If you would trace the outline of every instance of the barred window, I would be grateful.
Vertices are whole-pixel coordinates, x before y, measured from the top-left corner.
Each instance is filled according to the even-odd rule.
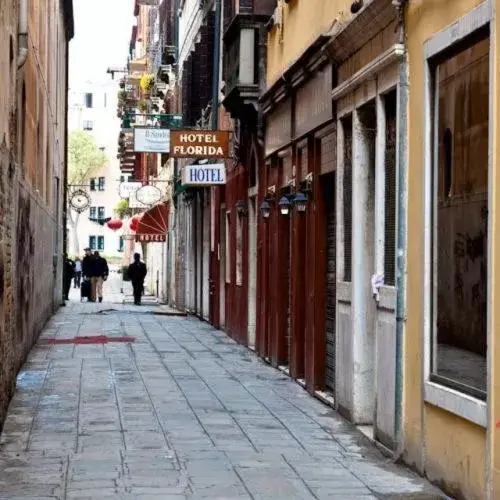
[[[350,282],[352,278],[352,190],[352,116],[350,115],[342,119],[343,135],[344,139],[343,144],[343,216],[344,242],[344,274],[343,278],[345,282]]]
[[[386,285],[395,286],[396,250],[396,161],[396,124],[397,92],[394,90],[387,94],[384,99],[386,128],[385,133],[386,138],[385,145],[385,209],[384,232],[384,281]]]

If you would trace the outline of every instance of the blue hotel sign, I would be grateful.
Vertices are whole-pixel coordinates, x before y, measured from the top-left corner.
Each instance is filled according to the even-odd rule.
[[[225,164],[221,163],[221,164],[188,165],[183,167],[182,184],[187,186],[216,185],[226,184],[226,173]]]

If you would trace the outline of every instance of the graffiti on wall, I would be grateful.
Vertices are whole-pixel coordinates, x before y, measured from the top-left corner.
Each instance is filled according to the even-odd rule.
[[[34,230],[31,217],[31,201],[29,195],[25,194],[21,189],[19,193],[16,235],[16,266],[17,272],[15,277],[16,283],[17,315],[17,327],[19,340],[25,339],[30,330],[30,304],[33,298],[34,280],[34,259],[35,255],[34,234]]]

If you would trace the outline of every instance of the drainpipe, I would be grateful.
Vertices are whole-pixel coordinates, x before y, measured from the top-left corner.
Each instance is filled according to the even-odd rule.
[[[397,224],[396,247],[397,254],[396,259],[396,344],[395,377],[395,411],[394,432],[396,457],[403,452],[402,433],[403,395],[403,371],[404,329],[406,318],[406,264],[407,242],[407,134],[408,79],[407,74],[407,60],[406,51],[399,64],[399,77],[397,110],[398,114],[397,118],[398,124],[397,173]],[[399,43],[405,45],[404,8],[407,0],[392,0],[398,11]]]
[[[27,21],[27,4],[28,0],[20,0],[19,12],[18,27],[18,46],[17,67],[20,68],[25,64],[27,58],[28,52],[28,44]]]
[[[219,89],[220,65],[220,55],[221,49],[220,45],[221,29],[221,0],[215,0],[214,46],[213,57],[212,94],[212,110],[211,108],[212,115],[211,119],[212,123],[212,129],[217,131],[218,123],[218,111]]]

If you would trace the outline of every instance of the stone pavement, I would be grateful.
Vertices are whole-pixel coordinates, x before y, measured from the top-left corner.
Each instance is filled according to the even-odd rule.
[[[116,303],[90,304],[73,301],[55,315],[45,329],[18,377],[16,393],[10,406],[0,443],[0,499],[152,499],[211,498],[298,499],[323,498],[344,500],[365,499],[428,499],[447,498],[423,479],[385,458],[355,429],[333,411],[306,393],[301,387],[211,326],[194,318],[155,315],[153,307],[143,309]],[[106,335],[111,338],[135,337],[134,341],[99,343],[56,343],[53,339]]]

